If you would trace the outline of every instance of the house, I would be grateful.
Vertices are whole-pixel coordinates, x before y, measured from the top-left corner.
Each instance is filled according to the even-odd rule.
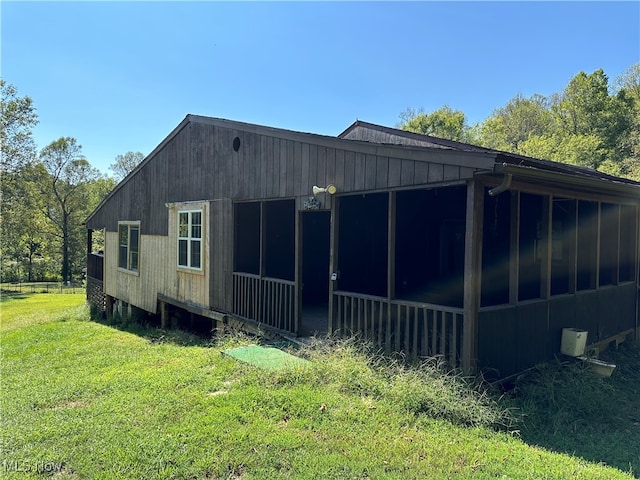
[[[357,121],[336,138],[189,114],[88,218],[88,297],[108,308],[135,308],[161,315],[165,323],[169,308],[190,312],[196,322],[244,322],[291,335],[307,335],[315,331],[360,334],[389,352],[402,351],[411,356],[441,355],[454,365],[500,379],[518,373],[559,353],[563,327],[588,330],[588,345],[597,345],[632,336],[638,339],[638,256],[640,184],[589,169],[530,158]],[[92,254],[92,231],[104,230],[105,255]]]

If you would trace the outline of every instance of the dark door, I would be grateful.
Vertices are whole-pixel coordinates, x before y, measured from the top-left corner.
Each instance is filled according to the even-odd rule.
[[[328,328],[329,278],[330,246],[330,229],[331,211],[309,211],[301,213],[302,221],[302,291],[301,295],[302,309],[302,317],[298,334],[302,336],[311,335],[315,333],[326,333]]]

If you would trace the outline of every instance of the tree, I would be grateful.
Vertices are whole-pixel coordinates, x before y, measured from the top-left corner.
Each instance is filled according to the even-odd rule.
[[[31,130],[38,122],[33,101],[28,97],[18,97],[16,88],[0,78],[0,190],[2,209],[0,225],[2,269],[3,277],[6,277],[7,270],[14,273],[13,280],[18,280],[21,268],[26,258],[28,278],[33,278],[33,260],[40,252],[43,243],[40,231],[35,224],[42,219],[29,210],[37,196],[33,197],[22,177],[24,170],[30,166],[36,156],[36,149]]]
[[[88,205],[87,198],[89,184],[100,176],[99,172],[91,166],[81,153],[81,147],[73,137],[63,137],[53,142],[41,151],[40,156],[42,167],[35,180],[40,187],[45,200],[44,213],[54,226],[58,237],[61,242],[62,261],[61,266],[61,274],[63,282],[71,280],[72,270],[72,253],[79,249],[84,253],[83,242],[77,239],[84,237],[82,223],[87,212]]]
[[[43,199],[40,193],[28,179],[36,166],[23,166],[20,171],[20,175],[15,175],[15,181],[5,183],[3,192],[2,215],[0,219],[0,227],[2,234],[2,262],[3,276],[5,280],[16,281],[21,280],[25,274],[28,281],[42,280],[47,272],[42,270],[42,266],[51,253],[52,240],[50,225],[43,214],[42,205]]]
[[[626,134],[621,139],[621,143],[623,148],[627,153],[626,157],[620,162],[620,174],[640,181],[640,62],[628,68],[615,82],[616,90],[616,95],[621,96],[623,94],[630,99],[633,104],[633,108],[631,116],[631,125]]]
[[[118,183],[127,176],[137,165],[141,163],[145,156],[140,152],[132,152],[130,151],[122,155],[118,155],[115,160],[109,167],[114,173],[114,177]]]
[[[456,141],[465,142],[472,141],[472,130],[467,123],[465,114],[461,111],[454,110],[446,105],[426,115],[422,110],[416,111],[409,108],[400,114],[401,123],[399,125],[401,129],[417,133]]]
[[[608,79],[603,70],[599,69],[589,75],[581,71],[572,79],[562,93],[555,98],[551,108],[557,130],[564,133],[568,136],[592,135],[600,139],[600,146],[596,156],[604,157],[617,163],[621,162],[629,153],[622,140],[629,130],[632,124],[633,101],[626,91],[622,90],[616,95],[610,95]]]
[[[0,107],[0,168],[3,174],[14,171],[34,160],[36,156],[36,147],[32,137],[31,129],[39,122],[31,97],[17,97],[17,89],[0,78],[0,90],[1,94]]]
[[[508,102],[506,106],[496,109],[480,126],[481,141],[484,146],[502,151],[518,152],[522,144],[534,136],[541,136],[549,132],[551,125],[547,99],[540,95],[534,95],[530,98],[526,98],[519,94]]]

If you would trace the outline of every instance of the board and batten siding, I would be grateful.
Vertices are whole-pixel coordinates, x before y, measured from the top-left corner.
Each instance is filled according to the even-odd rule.
[[[255,126],[240,128],[243,124],[212,119],[201,121],[196,120],[184,121],[143,163],[134,174],[127,178],[86,223],[89,228],[116,231],[118,221],[127,218],[140,218],[142,235],[167,235],[167,203],[188,201],[229,199],[238,200],[309,197],[314,184],[322,187],[330,183],[336,185],[339,193],[362,192],[469,180],[478,171],[492,171],[495,156],[471,152],[403,146],[378,145],[369,143]],[[240,147],[237,152],[232,148],[235,137],[239,139]]]
[[[477,171],[491,171],[494,163],[494,156],[442,149],[381,145],[206,118],[189,116],[156,148],[130,176],[126,178],[87,221],[87,228],[107,230],[106,293],[155,313],[157,293],[185,302],[230,312],[233,304],[231,281],[233,266],[233,202],[284,198],[297,199],[298,206],[311,196],[313,186],[337,185],[338,195],[343,194],[462,182],[472,178]],[[176,211],[177,205],[198,201],[207,205],[207,236],[204,275],[176,271]],[[140,277],[117,270],[117,221],[140,220],[141,243]],[[319,197],[323,208],[331,208],[332,197],[326,195]],[[241,144],[237,152],[233,147],[236,137]]]
[[[175,203],[165,208],[168,212],[168,236],[141,234],[139,244],[139,263],[138,272],[131,272],[118,268],[118,232],[107,231],[105,235],[105,248],[104,289],[106,294],[152,313],[156,313],[158,294],[162,294],[188,304],[205,307],[209,306],[210,264],[210,241],[209,202],[191,202],[187,203]],[[177,214],[178,210],[203,210],[203,238],[202,271],[190,270],[179,268],[177,264]]]

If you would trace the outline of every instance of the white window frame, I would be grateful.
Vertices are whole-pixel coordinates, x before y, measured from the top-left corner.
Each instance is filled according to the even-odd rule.
[[[118,248],[117,261],[118,270],[128,273],[138,275],[140,270],[140,250],[141,242],[140,221],[120,221],[118,224],[118,237],[117,244]],[[126,261],[126,266],[121,265],[121,248],[124,246],[121,244],[120,233],[122,228],[127,228]],[[137,250],[132,250],[131,240],[132,236],[131,235],[132,228],[137,231]]]
[[[203,271],[204,257],[204,209],[190,209],[188,210],[178,210],[177,215],[177,268],[200,272]],[[199,266],[193,266],[193,246],[195,242],[199,242]],[[181,263],[181,242],[186,242],[186,263]],[[187,215],[186,236],[182,230],[181,219],[182,215]],[[200,224],[193,224],[193,218],[194,214],[200,214]],[[194,235],[194,227],[199,227],[199,236]]]

